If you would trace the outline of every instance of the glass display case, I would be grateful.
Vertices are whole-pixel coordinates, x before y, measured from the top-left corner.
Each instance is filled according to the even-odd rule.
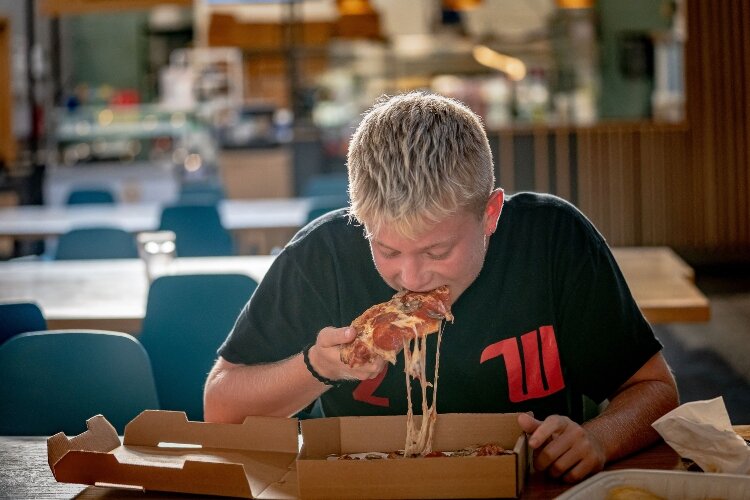
[[[217,147],[211,128],[192,111],[172,109],[159,105],[101,106],[79,106],[73,109],[58,108],[49,150],[52,156],[45,178],[45,199],[47,204],[60,204],[72,187],[93,184],[109,188],[119,201],[149,201],[168,202],[174,199],[182,183],[197,179],[211,179],[216,177]]]
[[[201,137],[209,132],[191,111],[175,111],[155,105],[137,105],[133,106],[82,106],[73,110],[58,109],[52,150],[58,155],[57,163],[64,165],[93,164],[104,161],[108,162],[117,161],[124,163],[139,161],[181,164],[189,153],[198,153],[210,160],[210,145]]]

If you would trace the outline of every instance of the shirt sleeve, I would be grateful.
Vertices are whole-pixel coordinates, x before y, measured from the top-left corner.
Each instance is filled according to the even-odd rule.
[[[228,337],[218,350],[218,354],[228,361],[237,364],[251,364],[275,362],[299,353],[308,344],[315,341],[318,332],[325,326],[333,326],[334,316],[329,309],[333,301],[326,297],[325,272],[331,265],[323,255],[317,256],[316,279],[312,279],[298,264],[294,252],[287,249],[279,255],[242,311]]]

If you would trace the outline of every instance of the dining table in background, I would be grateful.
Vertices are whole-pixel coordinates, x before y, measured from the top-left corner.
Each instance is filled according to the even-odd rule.
[[[50,329],[78,328],[110,330],[138,334],[145,314],[149,282],[144,261],[137,259],[103,259],[99,260],[41,260],[0,262],[0,302],[33,301],[41,307]],[[259,283],[274,260],[275,256],[230,256],[226,257],[203,257],[177,258],[165,267],[169,274],[239,273],[248,275]]]
[[[145,265],[140,259],[118,259],[116,260],[27,261],[23,260],[0,262],[0,302],[21,301],[34,301],[40,305],[47,319],[49,328],[82,328],[105,329],[133,333],[139,332],[145,309],[149,283],[146,274]],[[693,283],[690,267],[667,247],[615,248],[614,253],[636,301],[648,320],[653,323],[706,321],[710,316],[710,302]],[[254,255],[250,256],[177,258],[167,267],[170,274],[211,273],[245,273],[260,283],[274,260],[275,256]]]
[[[133,233],[158,230],[162,205],[157,203],[118,203],[113,204],[79,205],[26,205],[0,208],[0,236],[22,239],[42,239],[60,236],[74,228],[100,226],[114,226]],[[246,253],[251,250],[260,253],[268,253],[273,247],[282,245],[292,237],[296,231],[306,223],[312,201],[308,198],[294,198],[244,199],[224,199],[217,205],[223,226],[235,233],[240,253]]]

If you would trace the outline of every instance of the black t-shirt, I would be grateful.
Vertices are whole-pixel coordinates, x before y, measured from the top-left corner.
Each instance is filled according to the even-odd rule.
[[[551,414],[572,415],[581,404],[581,394],[599,402],[608,397],[662,347],[636,305],[604,239],[576,208],[555,196],[527,193],[507,197],[496,231],[491,237],[483,268],[475,281],[451,307],[456,320],[445,325],[441,346],[437,403],[439,413],[532,411],[541,418]],[[278,361],[299,353],[326,326],[345,326],[370,306],[389,299],[395,292],[379,277],[362,227],[349,221],[343,210],[332,213],[304,227],[278,256],[241,314],[218,354],[233,363],[255,364]],[[349,382],[320,396],[326,416],[405,414],[407,407],[402,355],[375,380]],[[437,334],[428,339],[428,375],[433,373]],[[419,384],[414,384],[414,400],[419,402]]]

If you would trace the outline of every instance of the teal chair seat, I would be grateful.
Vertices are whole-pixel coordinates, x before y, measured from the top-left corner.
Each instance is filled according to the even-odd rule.
[[[216,351],[225,339],[242,309],[257,286],[256,282],[248,276],[238,274],[164,275],[153,281],[149,289],[146,312],[141,333],[138,337],[150,356],[162,410],[186,411],[189,420],[203,420],[203,389],[207,376],[217,357]]]
[[[0,346],[0,435],[37,435],[48,436],[62,431],[69,435],[79,434],[86,430],[86,419],[101,413],[122,434],[125,425],[143,410],[159,408],[156,390],[147,353],[134,337],[122,333],[92,330],[53,330],[25,333],[15,336]]]
[[[54,258],[56,260],[110,259],[129,258],[138,258],[138,252],[135,237],[130,233],[120,228],[108,227],[90,227],[70,230],[59,237]]]
[[[28,302],[18,302],[16,303],[4,303],[0,304],[0,344],[16,335],[27,332],[47,329],[47,323],[42,311],[36,303]]]

